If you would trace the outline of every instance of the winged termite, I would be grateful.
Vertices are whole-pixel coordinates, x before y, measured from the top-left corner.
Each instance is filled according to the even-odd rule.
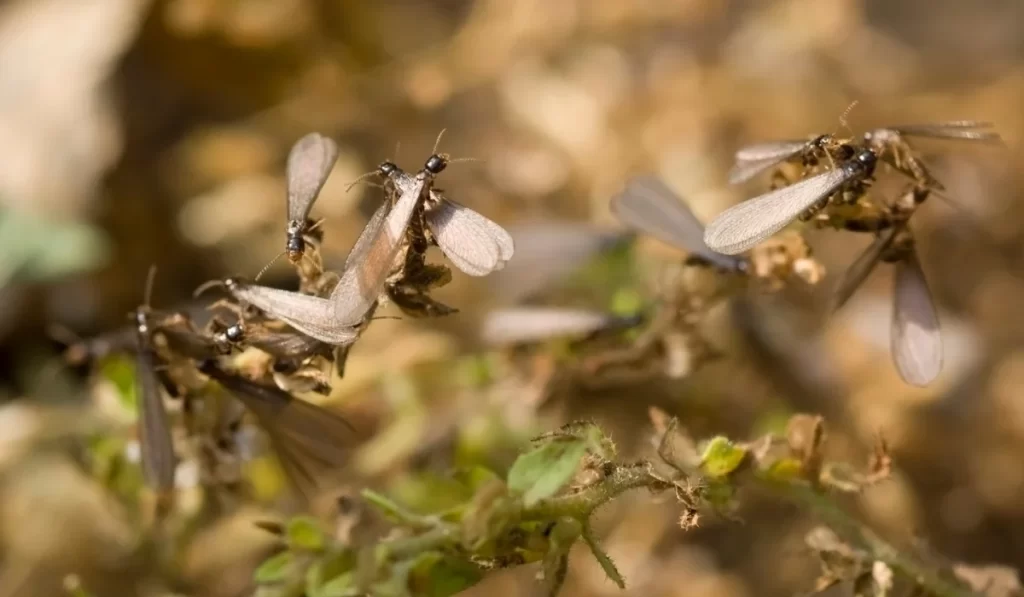
[[[605,312],[580,309],[549,307],[521,307],[495,310],[487,315],[482,325],[480,334],[485,343],[493,345],[524,344],[565,337],[583,338],[601,332],[635,326],[641,320],[637,317],[624,317]]]
[[[705,244],[714,251],[730,255],[741,253],[776,233],[820,202],[827,201],[830,196],[846,187],[857,189],[862,186],[872,177],[877,158],[872,150],[862,149],[852,158],[842,163],[833,169],[794,184],[754,198],[728,209],[713,220],[708,226],[704,235]]]
[[[298,140],[289,153],[286,169],[287,177],[287,207],[286,250],[289,260],[296,265],[303,257],[306,246],[305,235],[310,231],[312,224],[309,220],[309,214],[338,157],[339,147],[334,141],[316,132],[307,135]]]
[[[206,361],[200,365],[200,370],[221,385],[240,401],[256,418],[259,424],[268,435],[285,471],[304,495],[309,496],[345,465],[356,441],[356,431],[343,417],[317,405],[295,398],[277,387],[261,384],[224,369],[214,361]]]
[[[881,261],[894,263],[896,268],[891,329],[891,351],[893,360],[902,379],[911,385],[926,386],[940,373],[942,365],[942,343],[937,313],[925,278],[917,258],[913,240],[905,219],[880,232],[873,243],[857,258],[840,280],[832,302],[834,310],[842,307]]]
[[[383,204],[360,235],[329,298],[325,298],[242,282],[236,279],[225,280],[224,285],[235,298],[259,309],[271,316],[281,320],[297,330],[323,342],[334,345],[348,345],[356,340],[363,325],[371,316],[401,248],[407,227],[415,210],[421,201],[424,187],[432,174],[426,168],[414,177],[403,173],[394,178],[394,184],[400,195],[393,206]]]
[[[994,125],[987,122],[965,120],[931,124],[896,126],[880,128],[869,131],[864,134],[864,143],[876,152],[880,159],[890,164],[897,170],[912,178],[920,185],[924,185],[935,190],[944,190],[943,185],[934,177],[906,139],[912,137],[970,141],[992,143],[1003,143],[1000,134],[990,130]]]
[[[503,269],[492,274],[487,280],[494,296],[505,304],[514,304],[557,284],[590,261],[598,254],[618,246],[634,236],[632,232],[605,228],[579,222],[555,221],[545,219],[520,223],[509,228],[516,250],[516,256]]]
[[[423,206],[423,221],[430,234],[430,238],[457,268],[470,276],[485,276],[504,267],[514,254],[514,242],[510,234],[502,227],[475,211],[447,198],[441,190],[434,188],[429,183],[425,190],[426,200]],[[378,167],[377,174],[389,181],[396,187],[411,177],[392,162],[386,161]],[[446,168],[449,161],[448,155],[434,153],[426,162],[423,171],[435,176]]]
[[[173,489],[176,460],[169,419],[160,391],[156,372],[159,361],[151,340],[152,329],[149,319],[149,303],[155,268],[150,270],[144,304],[135,310],[136,330],[136,382],[139,410],[139,439],[144,480],[149,487],[165,499]]]
[[[785,162],[798,161],[807,169],[816,166],[823,160],[839,161],[851,158],[855,150],[849,145],[829,133],[802,140],[788,140],[762,143],[744,147],[736,152],[734,165],[728,175],[729,184],[740,184],[764,172]]]
[[[648,234],[660,240],[692,254],[697,258],[726,271],[746,271],[748,263],[744,258],[728,255],[724,255],[711,250],[704,242],[704,227],[688,207],[664,182],[653,176],[640,176],[630,180],[623,191],[611,198],[611,210],[621,221],[637,231]]]

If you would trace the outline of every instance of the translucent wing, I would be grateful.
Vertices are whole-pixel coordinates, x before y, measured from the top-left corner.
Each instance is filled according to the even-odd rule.
[[[733,256],[749,249],[782,229],[815,203],[831,194],[858,173],[852,169],[836,168],[800,182],[751,199],[726,210],[710,223],[705,231],[704,240],[708,247],[715,251]]]
[[[464,273],[474,276],[484,276],[503,268],[505,263],[512,257],[514,250],[514,243],[512,238],[504,228],[471,209],[432,192],[433,204],[425,211],[425,220],[442,252]]]
[[[587,335],[612,325],[619,320],[615,316],[597,311],[555,308],[525,307],[497,310],[488,314],[483,323],[481,330],[481,337],[487,344],[498,345],[536,342],[558,337]]]
[[[598,253],[619,244],[632,235],[619,230],[610,230],[576,222],[544,220],[524,223],[508,227],[515,246],[515,258],[508,263],[506,267],[488,277],[488,284],[495,295],[505,304],[517,302],[548,287],[556,284],[591,259]]]
[[[808,144],[808,140],[788,140],[753,145],[740,149],[735,155],[736,162],[730,171],[728,177],[730,184],[740,184],[777,165],[803,152]]]
[[[159,492],[166,492],[173,489],[176,461],[168,417],[159,389],[156,373],[156,357],[145,338],[140,334],[138,338],[136,381],[139,404],[139,436],[143,474],[146,484],[152,489]]]
[[[832,311],[840,309],[856,291],[879,263],[883,254],[892,244],[898,231],[898,227],[894,226],[881,232],[844,273],[837,285],[832,304]]]
[[[325,183],[338,157],[339,149],[334,141],[318,133],[310,133],[299,140],[292,148],[289,154],[286,168],[288,189],[287,202],[288,220],[305,221],[318,195]]]
[[[891,348],[893,360],[903,380],[909,384],[917,386],[926,386],[938,376],[942,367],[943,355],[940,328],[937,313],[925,278],[915,253],[911,252],[907,258],[896,265],[893,316],[891,330]]]
[[[978,129],[988,129],[994,126],[992,123],[979,121],[953,121],[944,123],[910,125],[886,127],[886,130],[895,131],[905,136],[910,136],[943,139],[953,139],[970,140],[986,142],[1002,142],[1000,135],[993,131]]]
[[[293,397],[277,387],[260,384],[238,375],[226,372],[208,363],[202,370],[234,395],[256,418],[259,424],[268,434],[285,470],[300,489],[307,495],[329,475],[339,470],[345,465],[355,443],[356,433],[352,426],[340,416],[314,404]]]
[[[413,213],[419,204],[427,179],[426,173],[421,172],[415,177],[406,176],[396,180],[396,189],[402,194],[384,219],[370,221],[375,229],[364,230],[364,235],[357,244],[358,252],[354,249],[329,300],[333,303],[335,320],[340,325],[358,325],[378,299],[404,240],[405,233]]]
[[[717,253],[708,248],[704,241],[704,226],[677,195],[658,178],[651,176],[643,176],[629,180],[624,191],[611,199],[611,209],[622,222],[633,228],[686,251],[697,254],[718,266],[727,269],[736,269],[741,259]]]
[[[378,234],[390,209],[390,203],[385,200],[375,212],[361,232],[356,241],[346,260],[345,268],[349,266],[349,262],[355,263],[354,256],[361,255],[365,255],[374,236]]]
[[[334,304],[328,299],[274,288],[235,281],[228,285],[229,292],[237,299],[256,307],[271,316],[281,320],[297,330],[323,342],[335,345],[343,345],[353,343],[358,337],[358,330],[351,326],[338,324],[334,317]]]

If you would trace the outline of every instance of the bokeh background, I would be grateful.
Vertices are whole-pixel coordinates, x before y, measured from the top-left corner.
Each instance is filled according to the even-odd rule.
[[[438,471],[465,454],[505,467],[524,438],[573,418],[592,418],[607,425],[625,456],[641,454],[647,444],[647,406],[656,403],[696,432],[751,437],[798,411],[820,412],[829,419],[831,456],[860,461],[879,431],[890,441],[896,464],[895,478],[848,504],[874,528],[901,546],[968,563],[1024,564],[1024,316],[1024,177],[1024,4],[1016,0],[378,0],[5,0],[0,9],[0,595],[59,595],[65,573],[76,572],[95,595],[229,596],[251,594],[251,570],[271,544],[251,523],[274,508],[272,500],[253,501],[189,531],[173,564],[158,563],[144,547],[137,511],[97,468],[95,434],[131,434],[131,416],[110,405],[110,384],[61,364],[62,341],[113,329],[142,299],[146,270],[158,266],[153,304],[163,308],[198,308],[191,291],[205,281],[234,274],[254,275],[284,248],[284,158],[294,140],[315,129],[339,141],[342,156],[314,211],[324,221],[326,261],[337,266],[382,195],[373,187],[345,185],[387,157],[418,170],[443,128],[440,150],[477,160],[453,163],[441,181],[451,197],[512,228],[555,221],[617,231],[607,201],[633,173],[656,172],[705,220],[762,187],[728,188],[724,181],[734,150],[749,142],[846,131],[839,117],[856,100],[846,119],[855,133],[879,125],[970,119],[993,121],[1007,143],[1003,149],[937,142],[922,145],[955,205],[932,199],[913,220],[924,268],[940,309],[946,349],[945,373],[924,391],[902,385],[887,355],[891,276],[884,265],[840,316],[824,316],[830,283],[869,241],[846,233],[812,233],[808,238],[830,275],[820,286],[754,299],[721,330],[727,356],[679,381],[651,380],[611,389],[568,388],[540,403],[508,361],[485,387],[456,381],[472,374],[479,319],[488,309],[517,301],[517,273],[481,280],[459,275],[437,296],[463,312],[447,319],[378,321],[359,344],[328,402],[356,411],[377,433],[358,458],[366,483],[394,490],[420,471]],[[566,595],[786,595],[811,589],[817,568],[802,539],[812,523],[794,509],[754,496],[739,511],[743,524],[711,517],[694,531],[679,531],[676,507],[637,492],[603,509],[597,527],[631,587],[622,594],[583,553],[573,564]],[[548,302],[607,309],[625,289],[647,301],[640,279],[681,256],[662,244],[644,239],[567,272]],[[540,591],[529,567],[493,574],[470,595],[534,595]],[[295,286],[294,275],[283,259],[267,273],[269,283]],[[519,245],[517,258],[544,261],[546,248]]]

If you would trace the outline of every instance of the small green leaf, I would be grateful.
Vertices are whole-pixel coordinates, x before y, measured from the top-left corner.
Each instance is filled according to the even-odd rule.
[[[479,567],[467,561],[449,556],[445,556],[438,552],[427,552],[417,557],[409,578],[410,588],[413,594],[428,597],[447,597],[458,593],[472,586],[481,580],[483,574]]]
[[[404,517],[404,513],[405,509],[384,495],[369,489],[365,489],[360,493],[364,499],[379,510],[380,512],[393,521],[401,521]]]
[[[359,595],[359,591],[354,585],[354,578],[352,572],[346,572],[321,585],[315,596],[311,594],[307,597],[354,597]]]
[[[266,584],[277,583],[286,580],[294,565],[294,555],[289,551],[284,551],[273,556],[266,560],[258,567],[254,573],[254,582],[258,584]]]
[[[734,444],[725,437],[719,436],[713,438],[707,443],[702,456],[701,467],[705,474],[711,477],[724,477],[735,471],[748,455],[746,450]]]
[[[308,517],[296,517],[289,521],[286,534],[288,543],[291,547],[311,551],[318,551],[322,550],[325,544],[325,538],[322,530],[316,520]]]
[[[508,473],[508,485],[511,490],[523,496],[524,503],[528,508],[539,501],[555,494],[572,479],[579,467],[587,449],[586,441],[578,438],[570,439],[558,438],[518,457]]]
[[[588,520],[582,527],[582,537],[589,547],[592,553],[599,563],[606,574],[620,589],[625,590],[626,586],[625,581],[621,574],[608,554],[601,548],[593,534]]]

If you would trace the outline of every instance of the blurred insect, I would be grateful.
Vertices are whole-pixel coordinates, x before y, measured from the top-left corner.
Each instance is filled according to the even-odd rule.
[[[704,242],[705,227],[681,199],[664,182],[653,176],[640,176],[630,180],[623,191],[611,199],[611,209],[618,219],[636,231],[644,233],[691,254],[691,262],[709,264],[724,271],[742,273],[748,271],[749,263],[746,258],[721,254],[711,250]]]
[[[810,251],[802,239],[793,238],[759,247],[744,256],[720,254],[710,249],[704,241],[705,229],[683,200],[658,178],[651,176],[640,176],[630,180],[623,191],[611,199],[611,211],[623,222],[630,227],[690,253],[686,264],[709,266],[722,273],[753,277],[771,287],[780,287],[784,279],[795,274],[811,284],[817,283],[823,274],[821,267],[810,259]]]
[[[880,220],[881,225],[874,241],[853,263],[838,282],[833,301],[833,311],[841,308],[862,284],[880,262],[892,263],[896,266],[891,329],[891,352],[897,370],[904,381],[914,386],[926,386],[941,373],[943,355],[939,321],[929,288],[916,254],[914,240],[907,225],[909,217],[927,194],[928,190],[915,186],[901,197],[888,221]]]
[[[876,152],[880,159],[916,181],[920,185],[926,186],[934,190],[944,190],[943,186],[931,173],[905,138],[910,137],[962,140],[990,143],[1002,143],[1001,137],[995,131],[985,130],[995,126],[991,123],[978,121],[954,121],[942,123],[888,127],[871,130],[864,134],[864,143]]]
[[[317,405],[295,398],[279,388],[254,382],[240,375],[225,370],[213,360],[200,364],[200,370],[221,385],[242,403],[268,435],[285,471],[299,490],[308,497],[341,469],[346,463],[358,437],[354,428],[342,417]]]
[[[747,250],[781,230],[792,221],[802,216],[807,217],[809,210],[826,205],[832,196],[839,193],[843,202],[851,202],[863,196],[866,186],[871,182],[878,157],[871,149],[861,149],[851,158],[841,163],[835,168],[796,183],[751,199],[730,208],[714,219],[708,226],[704,235],[705,244],[713,250],[728,255],[734,255]]]
[[[136,330],[136,384],[139,408],[139,438],[144,481],[163,500],[168,499],[174,487],[176,460],[168,415],[160,391],[156,373],[159,363],[156,351],[152,344],[152,332],[149,305],[156,268],[151,268],[147,281],[144,304],[135,310]]]
[[[315,225],[309,219],[310,212],[337,160],[339,152],[338,145],[331,139],[315,132],[306,135],[294,144],[289,154],[286,167],[287,185],[287,205],[286,252],[290,261],[294,264],[298,264],[305,254],[306,246],[305,237]]]
[[[502,269],[493,273],[488,279],[489,289],[495,300],[505,304],[518,303],[562,282],[575,271],[581,268],[598,254],[612,249],[633,237],[632,233],[603,228],[580,222],[556,221],[545,219],[517,224],[508,228],[516,250],[515,257]]]
[[[605,312],[591,310],[551,307],[521,307],[495,310],[487,315],[481,327],[480,335],[485,343],[492,345],[527,344],[558,338],[577,338],[585,340],[598,334],[623,330],[639,325],[642,321],[641,316],[631,316],[625,317]]]

